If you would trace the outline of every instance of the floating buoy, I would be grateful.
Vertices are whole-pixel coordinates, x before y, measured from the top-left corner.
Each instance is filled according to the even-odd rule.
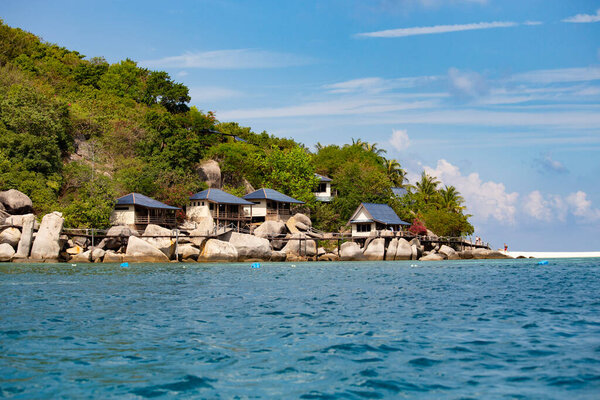
[[[125,263],[121,263],[120,266],[124,268],[128,268],[129,266],[128,262],[123,262]]]
[[[291,265],[289,266],[293,268],[294,268],[297,266],[293,264]]]
[[[546,260],[542,260],[544,261],[540,261],[536,264],[541,265],[548,265],[549,262]]]
[[[73,267],[77,266],[77,264],[71,264],[72,268]]]
[[[260,263],[255,263],[251,264],[251,267],[254,268],[260,268]]]

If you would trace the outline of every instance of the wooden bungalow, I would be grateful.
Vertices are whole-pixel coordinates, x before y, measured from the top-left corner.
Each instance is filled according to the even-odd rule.
[[[315,175],[319,180],[319,184],[315,192],[313,192],[316,198],[316,200],[324,202],[331,202],[333,197],[332,194],[331,185],[332,179],[322,175],[315,173]]]
[[[115,206],[110,218],[111,225],[127,225],[135,227],[138,230],[144,230],[148,224],[154,224],[169,228],[176,228],[176,218],[175,213],[179,208],[168,205],[141,194],[137,193],[131,193],[117,199]]]
[[[186,214],[191,220],[208,216],[212,216],[217,228],[228,227],[235,227],[238,231],[246,225],[250,223],[252,214],[251,210],[253,203],[213,187],[193,195],[189,198],[189,202],[186,208]],[[250,213],[246,214],[244,210],[245,206],[250,207]]]
[[[301,201],[290,197],[272,189],[262,188],[246,195],[243,198],[253,203],[253,206],[246,206],[245,209],[246,214],[251,216],[253,222],[261,222],[269,220],[280,220],[287,221],[291,216],[291,204],[305,204]]]
[[[363,238],[370,236],[372,232],[385,230],[396,231],[402,230],[402,227],[409,226],[410,224],[401,220],[389,205],[385,204],[365,203],[361,203],[349,221],[352,227],[352,237]]]

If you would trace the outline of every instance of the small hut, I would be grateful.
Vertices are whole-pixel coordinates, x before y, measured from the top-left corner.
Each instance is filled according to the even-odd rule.
[[[291,204],[304,204],[304,202],[293,198],[272,189],[262,188],[246,195],[243,198],[253,203],[253,206],[249,206],[245,207],[246,213],[251,215],[253,222],[260,222],[270,220],[280,220],[287,221],[291,216]]]
[[[401,220],[389,205],[385,204],[367,203],[361,203],[349,221],[352,227],[352,236],[360,238],[370,236],[372,232],[385,230],[398,231],[402,230],[402,226],[409,226],[410,224]]]
[[[315,175],[319,180],[319,184],[316,191],[312,193],[314,193],[316,200],[324,202],[332,202],[332,196],[331,185],[332,179],[322,175],[315,173]]]
[[[235,227],[238,231],[250,222],[253,203],[218,189],[214,188],[210,188],[193,195],[189,198],[189,202],[186,208],[186,214],[192,220],[209,216],[212,217],[218,228],[223,227]],[[250,207],[250,213],[246,214],[244,210],[245,205]]]
[[[139,193],[131,193],[117,199],[114,209],[111,215],[110,221],[112,225],[127,225],[134,226],[139,230],[144,230],[148,224],[154,224],[169,228],[176,228],[176,218],[175,213],[179,208],[168,205]]]

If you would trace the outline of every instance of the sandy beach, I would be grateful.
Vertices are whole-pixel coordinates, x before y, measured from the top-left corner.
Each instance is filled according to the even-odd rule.
[[[590,252],[537,252],[515,251],[510,251],[506,252],[502,251],[504,253],[512,257],[516,258],[520,256],[526,257],[541,258],[600,258],[600,251]]]

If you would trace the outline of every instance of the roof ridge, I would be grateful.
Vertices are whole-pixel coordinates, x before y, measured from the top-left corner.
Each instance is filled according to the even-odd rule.
[[[135,192],[132,192],[133,204],[137,203],[136,202],[135,197]]]

